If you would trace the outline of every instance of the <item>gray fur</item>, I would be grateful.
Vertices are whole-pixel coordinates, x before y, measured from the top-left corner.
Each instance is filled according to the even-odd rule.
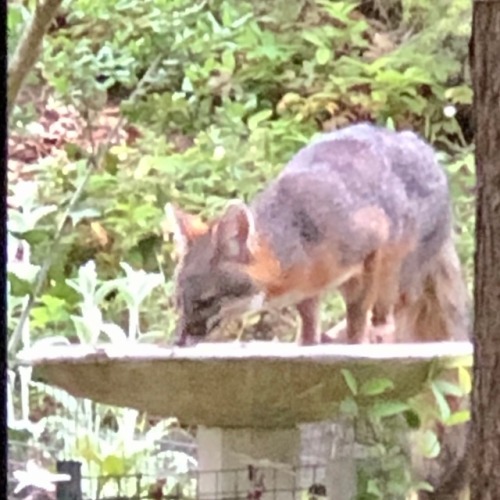
[[[451,225],[450,202],[446,175],[437,162],[432,148],[411,132],[396,132],[363,123],[325,134],[298,152],[285,167],[280,176],[257,197],[251,206],[256,218],[256,226],[269,240],[285,268],[307,260],[310,240],[305,234],[316,233],[315,243],[324,240],[331,242],[344,258],[347,265],[360,261],[381,243],[369,233],[357,231],[351,217],[362,207],[377,206],[383,209],[391,221],[390,240],[397,241],[404,237],[406,231],[417,235],[418,241],[426,242],[405,263],[402,280],[409,280],[416,269],[431,258],[449,236]],[[300,221],[314,221],[309,230],[296,222],[300,213]]]
[[[451,234],[450,202],[446,175],[437,162],[432,148],[411,132],[396,132],[363,123],[320,136],[298,152],[290,161],[279,176],[259,194],[249,208],[253,214],[257,233],[264,236],[284,271],[311,261],[311,250],[320,245],[325,245],[338,255],[342,265],[347,267],[362,263],[366,257],[386,243],[379,232],[356,226],[353,219],[359,210],[369,207],[381,208],[389,220],[389,242],[397,243],[407,238],[416,238],[417,250],[406,258],[401,273],[400,285],[402,290],[414,290],[420,286],[426,263],[431,261]],[[211,236],[207,234],[194,242],[183,260],[177,279],[177,295],[181,312],[181,330],[197,336],[205,336],[210,318],[219,315],[224,304],[237,303],[236,311],[242,311],[250,303],[245,301],[260,292],[254,283],[221,255]]]

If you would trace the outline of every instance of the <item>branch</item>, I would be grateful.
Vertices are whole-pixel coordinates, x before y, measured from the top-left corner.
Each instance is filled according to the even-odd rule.
[[[99,149],[97,153],[91,154],[87,160],[86,173],[73,195],[61,219],[59,224],[51,246],[39,271],[35,279],[33,290],[21,313],[20,319],[13,333],[8,345],[8,353],[12,353],[16,350],[21,339],[24,325],[34,304],[35,300],[40,293],[60,241],[64,232],[65,223],[79,200],[93,172],[99,169],[104,158],[109,150],[114,139],[123,125],[124,118],[122,115],[114,127],[108,134],[106,139]],[[137,85],[135,91],[129,96],[129,101],[133,102],[141,96],[150,77],[156,70],[163,57],[160,54],[151,65]]]
[[[40,51],[41,44],[50,24],[63,0],[40,0],[37,4],[32,18],[29,25],[26,27],[8,67],[8,87],[7,94],[8,116],[10,117],[12,111],[17,97],[21,89],[25,79],[37,61]]]

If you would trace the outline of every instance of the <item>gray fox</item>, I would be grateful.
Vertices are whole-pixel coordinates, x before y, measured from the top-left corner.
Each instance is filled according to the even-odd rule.
[[[285,167],[279,176],[248,205],[240,201],[231,202],[219,218],[206,222],[171,205],[166,205],[167,230],[173,233],[179,260],[176,270],[176,299],[180,314],[178,343],[182,345],[206,335],[224,318],[263,308],[296,305],[302,321],[298,341],[304,345],[333,340],[319,331],[319,308],[321,297],[330,290],[338,288],[346,304],[345,328],[336,328],[336,341],[356,343],[369,341],[418,342],[468,339],[469,333],[469,306],[468,297],[453,239],[452,210],[447,178],[430,145],[410,131],[397,132],[363,123],[324,134],[299,151]],[[442,450],[438,459],[425,464],[423,474],[436,488],[434,493],[420,493],[419,499],[457,498],[467,479],[468,462],[465,453],[466,425],[441,430]],[[459,398],[452,398],[454,407],[463,404]]]
[[[319,312],[321,298],[332,289],[340,290],[346,305],[346,326],[338,334],[337,341],[353,343],[386,341],[399,342],[436,341],[468,338],[467,294],[453,240],[451,203],[446,174],[439,165],[431,146],[410,131],[397,132],[364,122],[322,135],[300,150],[289,162],[278,177],[248,205],[240,201],[231,201],[220,218],[207,222],[168,203],[165,209],[179,258],[176,270],[176,300],[180,315],[178,343],[182,345],[189,341],[206,336],[222,319],[265,308],[295,305],[301,318],[300,344],[307,345],[330,339],[320,333]]]

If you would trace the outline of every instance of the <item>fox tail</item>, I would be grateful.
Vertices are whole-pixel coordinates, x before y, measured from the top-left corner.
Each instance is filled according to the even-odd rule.
[[[470,337],[470,307],[467,288],[463,277],[460,262],[451,235],[430,265],[428,273],[423,277],[422,292],[415,302],[396,314],[396,327],[399,332],[409,332],[414,341],[467,341]],[[466,451],[469,427],[468,423],[449,427],[436,423],[436,430],[442,447],[439,456],[431,460],[424,459],[421,470],[422,477],[434,487],[434,492],[419,492],[419,500],[456,500],[461,496],[468,483],[469,460]],[[448,402],[453,411],[469,407],[468,396],[462,398],[447,396]]]
[[[408,340],[425,342],[453,340],[460,341],[467,341],[470,337],[470,307],[467,289],[463,276],[460,263],[451,235],[434,259],[430,264],[426,273],[422,278],[422,291],[415,301],[396,312],[396,328],[398,332],[411,336]]]

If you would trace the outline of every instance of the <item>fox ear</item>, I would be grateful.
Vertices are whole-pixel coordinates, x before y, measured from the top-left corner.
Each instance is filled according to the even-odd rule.
[[[233,260],[243,262],[249,257],[250,251],[255,238],[255,225],[253,215],[248,207],[241,200],[234,200],[229,202],[224,213],[218,222],[214,230],[215,244],[221,256]]]
[[[170,203],[167,203],[164,208],[165,217],[163,225],[164,236],[172,234],[178,257],[184,255],[193,241],[198,237],[208,232],[208,225],[202,221],[199,217],[182,211]]]

